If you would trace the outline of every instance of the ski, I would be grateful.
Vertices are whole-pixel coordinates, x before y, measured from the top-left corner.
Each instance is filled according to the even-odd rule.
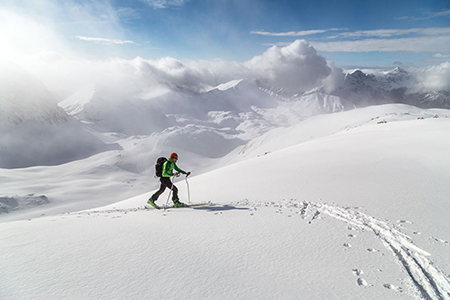
[[[190,204],[185,204],[185,207],[195,207],[206,206],[210,206],[212,204],[211,201],[209,201],[204,203]]]
[[[178,208],[182,208],[197,207],[208,206],[212,205],[211,201],[207,201],[209,202],[200,203],[188,204],[184,204],[186,205],[181,207],[167,206],[159,206],[155,205],[155,206],[146,205],[144,208],[147,210],[155,209],[159,210],[161,209]]]
[[[156,209],[158,210],[165,207],[156,206],[158,205],[152,206],[148,204],[149,205],[145,205],[144,208],[145,209],[147,210]]]

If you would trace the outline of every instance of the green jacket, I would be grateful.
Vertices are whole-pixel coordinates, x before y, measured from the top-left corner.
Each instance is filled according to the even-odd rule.
[[[174,168],[177,172],[183,173],[181,174],[186,174],[186,172],[182,170],[169,158],[164,164],[163,167],[162,173],[162,177],[170,177],[174,176],[173,171]]]

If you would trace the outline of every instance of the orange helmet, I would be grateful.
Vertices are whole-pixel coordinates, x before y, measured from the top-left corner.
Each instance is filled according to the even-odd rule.
[[[171,153],[170,155],[170,159],[178,159],[178,155],[175,153]]]

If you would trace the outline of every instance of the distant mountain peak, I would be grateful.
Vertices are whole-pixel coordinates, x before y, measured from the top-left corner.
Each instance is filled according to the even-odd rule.
[[[227,90],[236,88],[239,84],[245,80],[241,79],[236,79],[238,80],[233,80],[219,85],[212,89],[213,90],[225,91]]]
[[[57,104],[62,108],[69,114],[74,115],[78,113],[83,110],[85,104],[89,103],[95,94],[96,93],[95,84],[88,84],[79,90],[69,97],[62,101]]]

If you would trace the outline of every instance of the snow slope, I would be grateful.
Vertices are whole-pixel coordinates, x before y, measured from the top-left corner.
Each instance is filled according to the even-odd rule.
[[[89,209],[89,204],[66,203],[65,212],[24,220],[17,214],[16,220],[0,223],[1,299],[386,299],[450,299],[450,224],[447,217],[450,210],[448,176],[450,172],[450,111],[441,109],[425,110],[405,105],[384,105],[311,118],[292,127],[276,129],[220,159],[208,160],[216,168],[188,180],[192,202],[213,201],[213,206],[205,207],[161,210],[143,210],[145,202],[154,190],[114,204],[105,199],[98,201],[102,193],[123,193],[124,186],[106,184],[90,197],[98,207],[76,212],[83,206]],[[82,164],[72,163],[70,181],[59,176],[59,193],[72,191],[70,185],[78,180],[86,185],[88,173],[93,177],[111,174],[126,181],[130,174],[119,168],[110,174],[87,166],[96,160],[87,159]],[[197,163],[198,157],[190,156],[181,159],[179,166],[188,170]],[[187,202],[187,185],[182,177],[175,180],[183,200]],[[33,168],[27,171],[47,175],[64,166]],[[163,205],[167,199],[167,191],[157,202]],[[13,177],[17,170],[8,170],[6,177]],[[28,192],[24,184],[22,194]],[[21,191],[17,184],[13,190]]]

